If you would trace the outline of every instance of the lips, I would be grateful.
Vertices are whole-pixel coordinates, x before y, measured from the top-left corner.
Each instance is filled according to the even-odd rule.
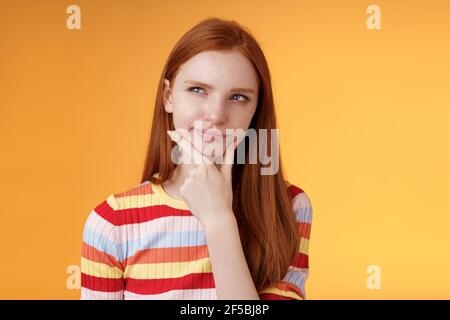
[[[213,130],[209,129],[204,129],[202,130],[194,128],[191,128],[191,132],[192,132],[194,136],[191,142],[192,146],[198,151],[205,154],[210,152],[212,150],[206,151],[206,147],[214,145],[222,140],[223,146],[225,149],[228,144],[229,136],[230,135],[222,134],[220,130],[216,129]]]
[[[219,130],[215,130],[205,129],[201,130],[197,129],[194,128],[194,133],[202,137],[202,140],[207,141],[214,141],[214,140],[219,138],[220,137],[224,139],[225,139],[226,135],[222,134]]]
[[[203,136],[211,138],[214,137],[221,137],[225,138],[227,136],[216,130],[212,130],[204,129],[202,130],[194,129],[194,131]]]

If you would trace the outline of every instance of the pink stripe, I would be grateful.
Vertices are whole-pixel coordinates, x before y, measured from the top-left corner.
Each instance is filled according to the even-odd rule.
[[[216,288],[210,289],[203,289],[173,290],[166,292],[158,294],[138,294],[128,291],[124,291],[124,299],[127,300],[217,300]]]
[[[91,290],[87,288],[81,287],[81,291],[80,300],[123,300],[123,295],[124,291],[122,290],[114,292],[106,292]]]
[[[102,217],[94,210],[92,210],[86,221],[85,226],[86,227],[110,241],[115,242],[116,240],[117,239],[113,238],[114,233],[112,231],[114,230],[115,226],[108,221],[106,220]]]
[[[164,232],[173,232],[196,231],[204,229],[201,223],[195,216],[168,216],[141,223],[123,225],[117,228],[120,236],[119,243],[136,240],[143,239],[153,234]]]

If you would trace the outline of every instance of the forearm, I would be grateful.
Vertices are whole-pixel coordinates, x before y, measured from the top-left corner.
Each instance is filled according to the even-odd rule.
[[[218,299],[223,300],[260,300],[248,267],[245,257],[240,239],[238,227],[236,220],[233,213],[229,214],[221,221],[216,221],[205,226],[205,231],[209,254],[211,262]]]

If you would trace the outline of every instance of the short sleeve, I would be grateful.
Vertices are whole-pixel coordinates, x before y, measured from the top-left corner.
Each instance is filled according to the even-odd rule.
[[[91,211],[84,225],[81,255],[81,300],[122,300],[124,295],[124,281],[123,277],[124,269],[121,263],[124,259],[123,251],[121,246],[119,232],[119,226],[115,223],[116,217],[114,209],[116,205],[114,196],[112,195]]]
[[[282,281],[263,290],[260,294],[261,300],[306,300],[306,295],[305,284],[309,275],[309,242],[311,229],[312,215],[312,207],[310,199],[304,191],[294,186],[290,186],[290,191],[293,196],[293,201],[292,205],[296,216],[299,235],[300,239],[297,252],[293,258],[286,274]]]

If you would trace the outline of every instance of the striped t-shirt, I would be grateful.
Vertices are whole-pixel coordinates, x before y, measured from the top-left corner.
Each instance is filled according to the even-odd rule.
[[[81,259],[81,299],[157,299],[216,300],[217,296],[203,225],[189,210],[185,202],[174,198],[167,194],[162,186],[146,181],[124,192],[110,195],[90,212],[84,226]],[[297,253],[293,259],[284,278],[278,283],[258,293],[261,300],[278,299],[306,299],[305,284],[309,274],[308,253],[312,213],[310,200],[303,190],[287,182],[287,187],[293,199],[292,206],[297,219],[300,241]]]

